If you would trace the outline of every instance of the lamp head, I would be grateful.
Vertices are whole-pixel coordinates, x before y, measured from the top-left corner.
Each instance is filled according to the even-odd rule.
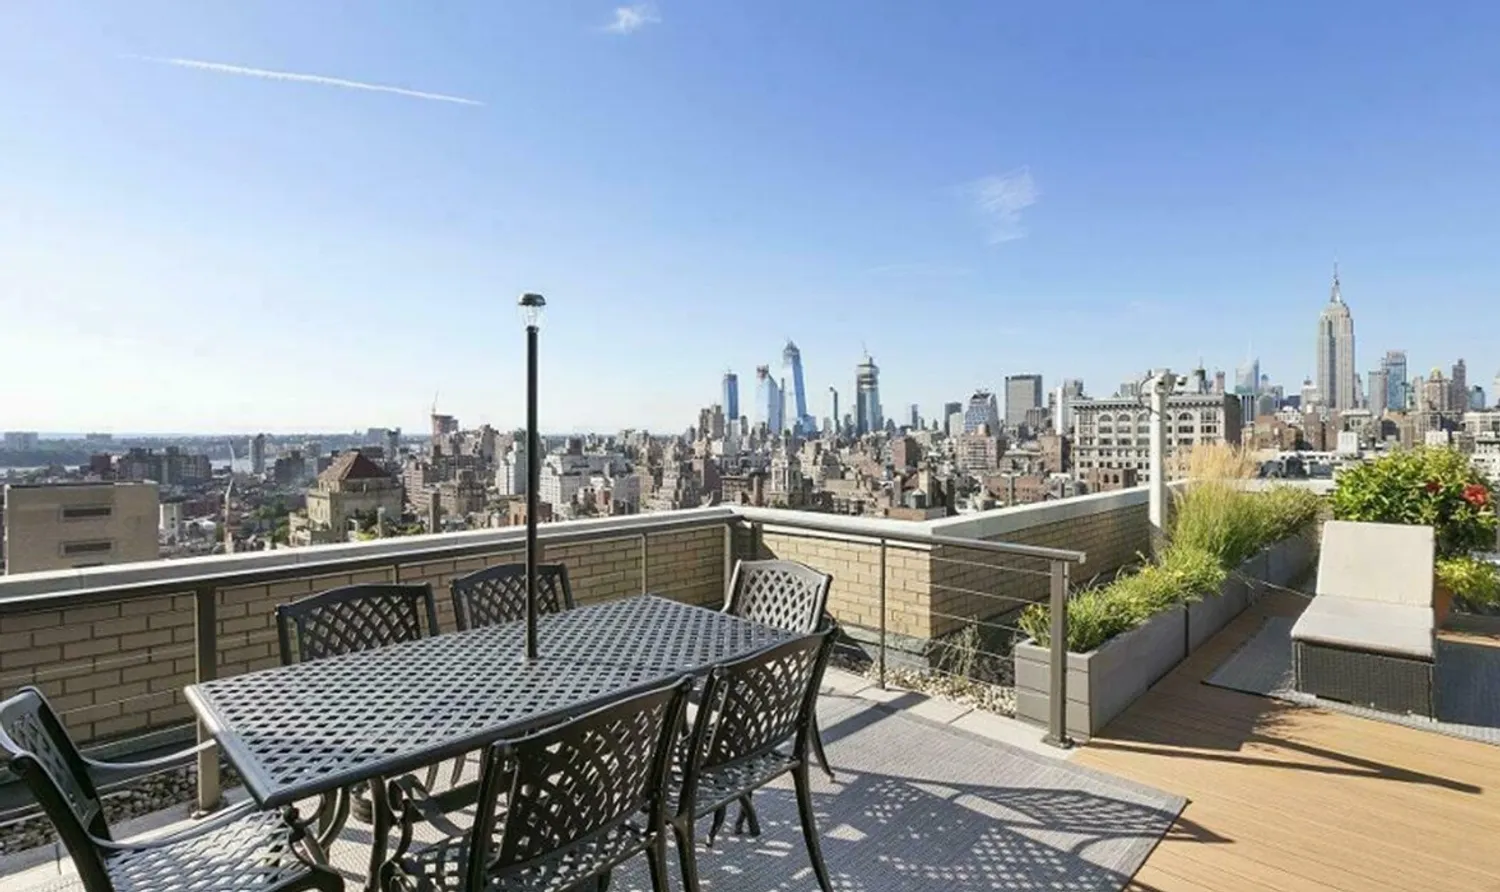
[[[542,295],[528,292],[521,295],[518,300],[518,306],[523,323],[528,329],[540,327],[546,302]]]

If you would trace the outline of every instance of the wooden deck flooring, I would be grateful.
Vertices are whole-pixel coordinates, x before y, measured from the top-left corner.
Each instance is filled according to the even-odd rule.
[[[1297,615],[1305,602],[1292,595],[1271,595],[1246,612],[1079,751],[1076,761],[1188,797],[1189,806],[1128,887],[1133,892],[1338,890],[1363,892],[1500,890],[1500,748],[1323,710],[1297,707],[1200,683],[1224,658],[1258,629],[1265,615]]]

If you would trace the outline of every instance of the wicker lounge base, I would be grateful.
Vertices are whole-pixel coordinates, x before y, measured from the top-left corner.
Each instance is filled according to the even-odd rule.
[[[1415,658],[1395,656],[1304,641],[1294,641],[1294,664],[1297,690],[1320,697],[1393,712],[1434,716],[1434,661]]]

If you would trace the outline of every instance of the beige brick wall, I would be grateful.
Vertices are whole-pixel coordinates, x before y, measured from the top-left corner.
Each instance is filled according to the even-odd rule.
[[[760,538],[759,557],[799,561],[833,576],[828,610],[841,624],[871,629],[880,627],[880,606],[881,556],[878,542],[850,542],[809,532],[789,531],[764,531]],[[929,606],[931,555],[925,547],[887,544],[885,559],[887,630],[892,634],[921,638],[933,636]]]
[[[1029,602],[1045,600],[1050,594],[1050,561],[942,546],[934,553],[932,603],[934,638],[956,631],[970,619],[989,619],[1013,611]],[[1070,566],[1071,584],[1075,589],[1096,577],[1107,576],[1134,562],[1149,549],[1150,529],[1147,508],[1142,504],[1020,529],[992,538],[1018,544],[1082,551],[1088,556],[1086,564]]]
[[[180,687],[192,679],[194,610],[192,594],[184,593],[118,603],[0,616],[0,695],[9,695],[22,686],[33,685],[42,689],[74,733],[85,739],[113,736],[181,721]]]
[[[946,546],[924,547],[888,544],[886,558],[887,629],[891,634],[921,639],[942,638],[975,619],[988,620],[1017,610],[1028,603],[1050,596],[1049,561]],[[829,611],[844,625],[873,629],[879,628],[879,545],[875,542],[849,542],[817,533],[774,527],[761,533],[758,557],[796,560],[834,575]],[[1088,555],[1087,564],[1070,568],[1074,589],[1096,576],[1108,575],[1133,562],[1149,549],[1149,523],[1145,505],[1134,505],[1019,529],[992,538],[997,541],[1082,551]],[[755,551],[750,531],[736,533],[736,556],[749,558]]]
[[[192,715],[181,690],[195,681],[195,618],[193,593],[185,593],[68,609],[0,616],[0,698],[28,684],[42,688],[80,743],[122,736],[190,721]],[[448,588],[451,579],[496,563],[524,560],[524,550],[508,546],[491,554],[458,560],[416,561],[360,572],[299,578],[267,584],[223,589],[216,593],[218,672],[221,678],[280,664],[274,614],[276,605],[338,586],[371,582],[429,582],[434,588],[442,630],[455,628]],[[689,603],[717,606],[723,601],[725,539],[723,524],[648,536],[646,555],[646,590]],[[577,602],[587,605],[642,592],[641,536],[635,535],[544,547],[544,560],[566,563]]]

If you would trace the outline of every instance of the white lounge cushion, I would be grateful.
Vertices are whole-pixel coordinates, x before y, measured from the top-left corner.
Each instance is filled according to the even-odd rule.
[[[1328,521],[1322,528],[1316,593],[1320,595],[1333,595],[1396,604],[1431,607],[1433,600],[1434,530],[1424,526]]]
[[[1434,619],[1431,607],[1394,604],[1330,595],[1319,595],[1312,599],[1291,631],[1292,640],[1425,660],[1434,660]]]

